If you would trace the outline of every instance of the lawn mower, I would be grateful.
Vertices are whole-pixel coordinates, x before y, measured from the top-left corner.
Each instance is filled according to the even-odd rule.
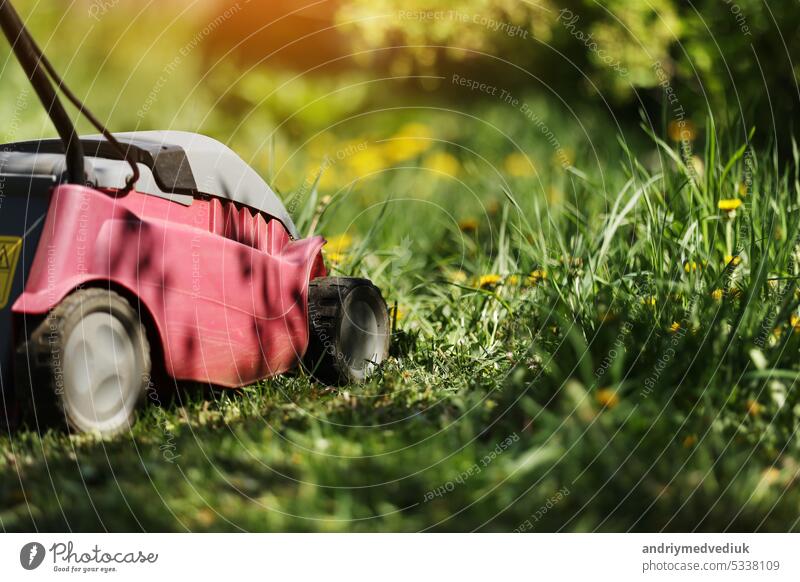
[[[325,240],[319,236],[301,237],[282,202],[256,172],[224,144],[202,135],[172,131],[147,131],[111,134],[68,89],[27,30],[10,1],[0,0],[0,27],[54,125],[59,138],[0,145],[0,389],[7,423],[21,409],[29,409],[38,425],[43,419],[65,421],[71,429],[113,435],[129,429],[151,384],[155,365],[171,380],[203,383],[226,388],[243,387],[302,365],[319,381],[336,384],[363,381],[387,356],[390,333],[387,309],[380,291],[367,279],[329,276],[321,254]],[[98,131],[97,135],[79,136],[59,97],[60,91]]]

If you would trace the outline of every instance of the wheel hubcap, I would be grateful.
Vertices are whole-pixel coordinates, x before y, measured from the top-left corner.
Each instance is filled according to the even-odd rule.
[[[387,331],[385,317],[381,317],[381,306],[368,295],[362,293],[362,297],[355,297],[348,304],[340,329],[340,346],[347,365],[355,375],[362,378],[370,374],[373,370],[385,357]]]
[[[109,313],[98,312],[89,314],[80,321],[70,333],[65,344],[64,363],[64,400],[71,419],[83,430],[114,430],[128,421],[135,406],[141,382],[135,348],[129,334],[121,322]]]

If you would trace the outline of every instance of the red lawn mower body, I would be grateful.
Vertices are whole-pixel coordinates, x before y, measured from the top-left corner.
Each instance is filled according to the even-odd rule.
[[[320,251],[324,241],[321,237],[292,241],[281,222],[252,209],[213,197],[198,198],[188,207],[135,191],[118,198],[96,189],[63,184],[54,189],[38,247],[25,288],[12,307],[13,314],[33,316],[46,314],[75,289],[95,285],[119,290],[133,298],[152,323],[167,373],[176,379],[205,382],[235,388],[293,368],[304,354],[308,343],[307,293],[309,280],[326,275]]]
[[[276,196],[248,165],[224,145],[204,136],[181,132],[141,132],[117,135],[127,147],[136,148],[142,172],[139,181],[148,191],[121,192],[121,178],[126,162],[105,157],[100,136],[81,138],[86,148],[97,156],[87,157],[87,173],[98,187],[58,183],[65,162],[59,140],[0,145],[0,176],[45,180],[52,185],[39,191],[33,186],[9,189],[0,218],[3,235],[21,235],[18,252],[33,259],[11,276],[18,281],[19,296],[11,292],[11,312],[18,318],[46,315],[74,290],[91,286],[116,290],[129,299],[153,328],[149,333],[170,377],[236,388],[294,368],[306,352],[309,340],[308,307],[309,281],[327,275],[321,252],[325,240],[318,236],[298,240],[295,228]],[[204,192],[198,184],[209,185]]]

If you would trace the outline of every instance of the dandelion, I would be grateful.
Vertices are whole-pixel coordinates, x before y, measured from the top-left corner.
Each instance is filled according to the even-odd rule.
[[[712,299],[717,302],[721,301],[724,295],[724,291],[720,288],[716,288],[718,289],[713,290],[711,294]]]
[[[436,152],[427,156],[423,163],[423,167],[435,173],[440,173],[453,178],[459,174],[461,166],[457,158],[449,153],[443,152]]]
[[[332,236],[327,239],[326,250],[331,253],[336,253],[341,254],[347,252],[353,244],[353,236],[348,233],[343,233],[338,235]]]
[[[596,399],[599,404],[604,407],[609,409],[613,408],[618,405],[619,401],[619,397],[615,391],[611,389],[606,388],[598,391],[596,395]]]
[[[412,122],[404,125],[401,128],[397,133],[396,136],[401,137],[413,137],[429,139],[432,137],[432,131],[427,125],[417,122]]]
[[[346,259],[346,255],[342,253],[325,251],[325,255],[329,262],[334,265],[342,264]]]
[[[790,317],[790,324],[793,329],[794,333],[800,333],[800,317],[796,314],[792,314]]]
[[[390,315],[389,313],[390,320],[395,321],[400,321],[404,319],[406,315],[405,311],[399,308],[401,307],[394,305],[390,309]]]
[[[736,210],[742,205],[742,201],[736,197],[732,199],[720,199],[718,202],[718,208],[725,213],[728,218],[734,218],[736,215]]]
[[[697,262],[693,261],[687,261],[684,265],[684,269],[686,273],[689,273],[694,272],[701,268],[701,267]]]
[[[523,153],[516,152],[508,155],[504,161],[504,168],[506,173],[514,177],[528,177],[536,175],[537,171],[532,161]]]
[[[730,265],[733,267],[737,267],[741,262],[741,257],[737,255],[726,255],[724,261],[725,266]]]
[[[547,271],[542,269],[538,269],[531,272],[528,278],[528,283],[533,286],[535,286],[547,280],[548,276]]]
[[[347,158],[347,166],[351,169],[355,176],[361,178],[366,177],[387,167],[387,161],[380,152],[378,148],[368,148],[357,152]]]
[[[319,177],[318,185],[320,189],[327,190],[334,189],[340,185],[342,181],[341,180],[339,174],[334,166],[330,166],[325,167]],[[313,185],[313,181],[309,183],[309,187]],[[316,174],[313,178],[316,179]]]
[[[414,158],[428,150],[432,144],[431,139],[432,133],[428,126],[418,123],[411,123],[405,125],[390,139],[385,142],[382,147],[382,153],[388,160],[394,163],[405,161]]]
[[[753,399],[749,399],[747,402],[747,411],[748,415],[755,417],[761,414],[763,407],[757,400]]]
[[[462,232],[467,233],[473,233],[477,231],[479,224],[477,220],[473,218],[466,218],[458,222],[458,227]]]
[[[495,287],[502,281],[502,277],[496,274],[487,274],[479,277],[477,281],[477,287],[481,289],[490,289]]]
[[[518,276],[516,275],[511,275],[506,278],[506,282],[508,285],[515,286],[519,285],[520,280]]]
[[[674,334],[678,332],[681,328],[681,324],[679,322],[675,321],[668,328],[670,332]]]

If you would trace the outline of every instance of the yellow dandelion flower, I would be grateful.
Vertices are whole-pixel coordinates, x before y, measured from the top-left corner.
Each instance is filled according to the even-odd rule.
[[[748,415],[753,416],[757,416],[761,414],[763,407],[757,400],[753,399],[749,399],[747,402],[747,411]]]
[[[737,198],[732,199],[720,199],[718,202],[718,208],[723,211],[728,212],[732,212],[738,209],[742,205],[742,201]]]
[[[696,271],[701,268],[701,265],[698,265],[698,263],[694,261],[687,261],[684,265],[684,269],[686,273],[690,273]]]
[[[473,218],[466,218],[458,222],[458,227],[462,232],[467,233],[473,233],[477,231],[479,224],[477,220]]]
[[[679,322],[675,321],[670,325],[669,329],[670,333],[676,333],[681,329],[681,325]]]
[[[537,171],[532,161],[524,153],[516,152],[508,155],[504,161],[504,168],[507,173],[514,177],[528,177],[536,175]]]
[[[428,126],[418,123],[411,123],[405,125],[390,139],[383,143],[382,148],[382,152],[387,159],[395,163],[405,161],[414,158],[428,150],[431,145],[431,139],[432,133]]]
[[[613,408],[618,405],[619,401],[619,397],[615,391],[611,389],[605,388],[607,389],[602,389],[597,392],[596,397],[597,402],[602,406],[609,409]]]
[[[697,442],[697,437],[694,435],[688,435],[684,438],[683,443],[683,447],[686,448],[690,448],[694,446]]]
[[[415,137],[428,139],[432,137],[433,133],[427,125],[417,122],[404,124],[396,134],[399,137]]]
[[[515,286],[519,285],[520,280],[518,276],[516,275],[511,275],[506,278],[506,282],[508,285]]]
[[[800,317],[796,314],[792,314],[790,317],[790,324],[793,329],[794,333],[800,333]]]
[[[396,321],[400,321],[404,319],[406,314],[405,311],[398,306],[393,305],[390,309],[390,315],[389,313],[390,320],[394,321],[396,318]]]
[[[454,156],[446,152],[434,152],[426,157],[423,163],[423,167],[435,173],[439,173],[454,177],[458,175],[461,167],[458,159]]]
[[[341,185],[342,182],[340,178],[339,173],[334,166],[327,166],[320,175],[318,185],[320,189],[327,190],[334,189]],[[310,186],[314,182],[311,182]]]
[[[547,271],[542,269],[538,269],[531,272],[527,282],[531,285],[537,285],[547,280],[548,276]]]
[[[352,245],[353,241],[353,236],[349,233],[342,233],[342,234],[331,236],[327,240],[326,250],[331,253],[344,253],[348,251]]]
[[[335,265],[340,264],[346,261],[346,256],[344,253],[332,252],[327,252],[326,250],[325,255],[327,259],[330,263]]]
[[[487,274],[479,277],[477,281],[477,287],[482,289],[486,289],[495,287],[502,281],[502,277],[496,274]]]
[[[725,266],[730,265],[734,267],[738,266],[741,262],[741,257],[737,255],[726,255],[724,261]]]
[[[346,162],[349,169],[353,172],[356,177],[366,177],[387,167],[387,161],[383,156],[379,148],[371,147],[366,149],[359,151],[348,157]]]
[[[724,291],[722,289],[718,288],[714,290],[713,290],[711,294],[712,299],[715,301],[721,301],[724,295]]]

